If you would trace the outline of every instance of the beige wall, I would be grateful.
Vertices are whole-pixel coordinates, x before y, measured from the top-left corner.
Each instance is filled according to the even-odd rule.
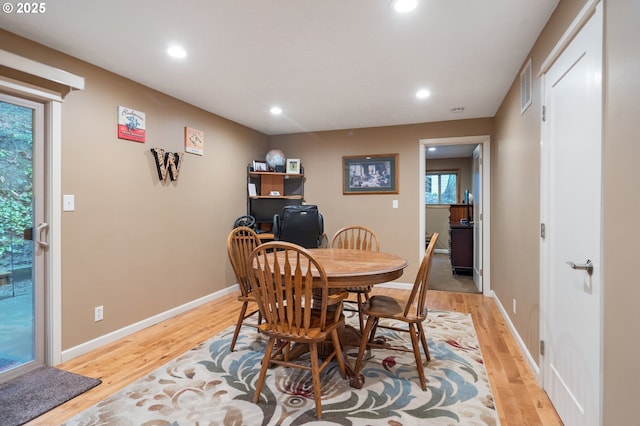
[[[449,205],[425,205],[425,229],[427,234],[440,233],[435,247],[436,250],[445,250],[449,251]]]
[[[492,286],[534,359],[538,360],[540,293],[539,284],[540,160],[540,141],[541,81],[535,76],[540,66],[584,4],[586,0],[561,0],[527,58],[532,57],[533,80],[532,103],[524,114],[520,113],[519,75],[515,76],[514,83],[496,114],[495,138],[491,145],[492,181],[492,196],[491,275]],[[517,314],[513,314],[510,308],[514,298],[517,302]]]
[[[482,135],[491,135],[493,131],[493,118],[373,128],[283,135],[270,137],[270,147],[282,149],[286,156],[300,159],[305,171],[305,199],[308,204],[317,204],[325,219],[325,232],[330,236],[343,226],[354,224],[362,224],[373,228],[379,235],[382,250],[395,253],[407,259],[410,265],[398,282],[413,283],[420,261],[420,244],[424,244],[424,236],[419,235],[420,209],[424,208],[419,201],[419,183],[424,178],[420,175],[419,152],[421,139]],[[399,153],[399,194],[369,195],[342,195],[342,156],[351,155],[382,154]],[[399,209],[392,209],[392,200],[399,200]]]
[[[72,347],[227,287],[236,282],[226,255],[226,238],[235,218],[246,213],[246,165],[253,159],[264,155],[267,149],[266,136],[98,68],[60,54],[7,33],[0,32],[0,48],[68,71],[86,78],[86,89],[68,94],[62,106],[62,194],[74,194],[76,211],[62,213],[62,320],[63,350]],[[205,131],[205,156],[185,154],[179,180],[160,183],[149,148],[159,147],[174,153],[184,150],[184,125]],[[146,112],[147,142],[143,144],[118,139],[116,132],[117,109],[120,105]],[[104,305],[104,321],[93,322],[93,308]]]
[[[638,328],[640,324],[640,310],[638,306],[640,291],[638,271],[634,266],[638,263],[640,232],[633,219],[640,211],[640,199],[637,195],[640,185],[637,169],[640,147],[638,119],[640,112],[637,101],[640,97],[640,54],[638,48],[640,37],[640,9],[637,0],[605,1],[605,108],[603,182],[604,198],[603,269],[604,329],[603,351],[604,385],[602,394],[604,399],[604,425],[629,425],[638,423],[637,383],[640,373]]]

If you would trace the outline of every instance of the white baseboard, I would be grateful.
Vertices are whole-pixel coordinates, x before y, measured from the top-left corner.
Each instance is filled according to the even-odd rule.
[[[441,249],[434,249],[434,253],[447,254],[449,254],[449,250],[448,249],[444,249],[440,248]]]
[[[517,331],[510,318],[506,310],[493,290],[490,292],[490,296],[495,300],[496,304],[508,327],[521,350],[522,350],[524,357],[535,376],[538,382],[541,383],[540,376],[539,377],[540,372],[539,367],[532,356],[521,337]]]
[[[60,358],[62,362],[72,359],[78,356],[132,334],[143,329],[159,323],[195,308],[230,293],[238,291],[238,285],[236,284],[216,292],[161,313],[122,328],[63,351]]]

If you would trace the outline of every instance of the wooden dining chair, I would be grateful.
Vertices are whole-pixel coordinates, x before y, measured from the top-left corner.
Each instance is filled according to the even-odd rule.
[[[241,293],[238,297],[238,301],[242,302],[242,307],[239,314],[231,344],[230,351],[233,351],[241,328],[246,319],[257,313],[258,315],[258,325],[261,321],[261,316],[258,308],[247,313],[249,303],[255,302],[255,298],[253,294],[249,280],[249,271],[247,265],[248,259],[253,250],[262,243],[261,242],[256,232],[249,227],[241,226],[232,230],[229,234],[227,240],[227,248],[228,256],[237,279]],[[246,325],[257,327],[258,326],[248,323]]]
[[[344,316],[341,311],[342,300],[347,297],[346,293],[330,295],[327,276],[323,267],[310,252],[293,243],[273,241],[260,246],[250,255],[249,264],[254,266],[256,272],[250,275],[251,286],[264,317],[264,322],[259,328],[262,333],[269,337],[254,395],[254,403],[258,403],[268,368],[273,363],[288,367],[304,369],[311,372],[317,419],[322,417],[320,372],[335,358],[338,364],[342,378],[346,377],[343,355],[337,329],[344,324]],[[289,358],[291,344],[309,344],[310,364]],[[318,353],[318,345],[324,342],[327,337],[331,338],[333,345],[329,354],[324,356],[324,362],[320,364]],[[336,309],[328,310],[329,305],[334,305]]]
[[[363,305],[362,310],[367,317],[367,321],[364,329],[356,362],[355,369],[356,373],[360,373],[363,358],[366,348],[384,348],[414,353],[416,365],[422,389],[426,390],[426,382],[421,354],[421,350],[418,342],[421,341],[427,362],[431,359],[424,330],[423,323],[427,315],[427,309],[425,304],[428,287],[428,279],[435,245],[439,234],[434,232],[422,261],[408,300],[404,303],[392,297],[383,295],[374,295]],[[411,340],[412,348],[394,346],[383,342],[376,341],[375,336],[378,328],[386,328],[396,331],[409,333]],[[406,327],[397,327],[380,323],[380,319],[397,320],[406,323]]]
[[[333,248],[362,250],[380,252],[380,246],[378,237],[374,231],[367,227],[358,225],[351,225],[343,228],[337,231],[332,238],[330,245]],[[371,290],[371,286],[365,287],[347,287],[346,289],[350,294],[355,294],[357,309],[353,309],[345,308],[345,310],[354,311],[358,312],[360,331],[362,332],[364,328],[364,319],[361,313],[362,305],[369,298],[369,294]],[[349,301],[345,301],[345,303],[354,303]]]

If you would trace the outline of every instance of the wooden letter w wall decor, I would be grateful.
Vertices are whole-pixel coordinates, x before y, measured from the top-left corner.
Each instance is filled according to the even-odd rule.
[[[157,168],[159,178],[161,181],[165,181],[168,173],[171,180],[175,181],[178,179],[180,167],[182,162],[183,152],[177,153],[172,153],[166,152],[162,149],[158,148],[152,148],[151,151],[154,156]]]

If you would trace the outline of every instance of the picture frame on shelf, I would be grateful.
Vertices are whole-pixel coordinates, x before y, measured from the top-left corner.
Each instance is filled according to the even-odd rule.
[[[248,183],[248,196],[251,197],[256,197],[257,195],[257,189],[255,183]]]
[[[253,171],[258,172],[266,172],[268,171],[268,167],[266,162],[257,160],[254,160],[253,163]]]
[[[398,169],[398,154],[381,154],[379,155],[369,155],[347,156],[343,156],[343,195],[364,194],[395,194],[399,193]]]
[[[300,159],[287,159],[286,162],[286,173],[289,174],[300,174]]]

